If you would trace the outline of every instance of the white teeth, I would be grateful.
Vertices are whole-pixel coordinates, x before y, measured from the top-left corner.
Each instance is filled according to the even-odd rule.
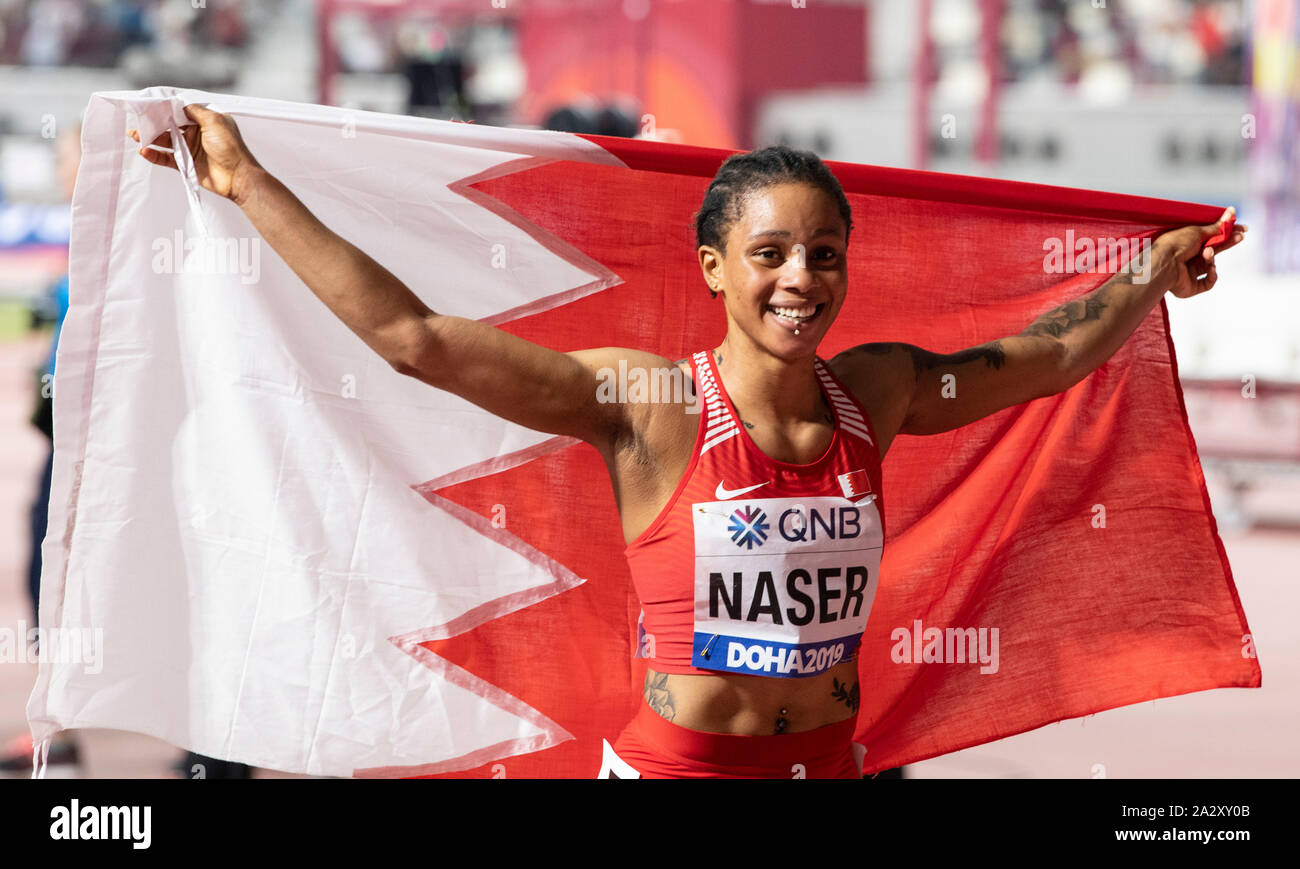
[[[770,306],[770,309],[777,315],[790,320],[800,320],[807,319],[814,315],[816,311],[816,306],[808,306],[797,308],[780,307]]]

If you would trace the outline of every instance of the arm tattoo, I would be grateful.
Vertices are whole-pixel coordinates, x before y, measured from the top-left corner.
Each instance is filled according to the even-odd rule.
[[[1041,336],[1060,338],[1081,323],[1100,319],[1101,313],[1107,306],[1100,297],[1101,289],[1092,295],[1073,300],[1041,316],[1023,331],[1019,334],[1026,337]]]
[[[983,359],[988,367],[1001,370],[1006,361],[1006,356],[1000,341],[994,341],[950,354],[939,354],[911,345],[902,345],[912,357],[915,374],[919,380],[921,375],[938,367],[956,365]]]
[[[835,699],[845,703],[854,712],[858,711],[860,703],[860,693],[859,682],[855,681],[850,689],[846,683],[841,683],[838,679],[833,677],[833,684],[832,697]]]
[[[644,696],[649,706],[659,715],[669,721],[673,720],[675,713],[675,707],[671,692],[668,686],[668,674],[648,671],[646,677],[644,685]]]
[[[888,356],[896,350],[903,350],[911,357],[915,376],[919,379],[921,375],[937,368],[962,364],[983,359],[989,368],[1000,369],[1006,364],[1006,355],[1000,341],[994,341],[950,354],[940,354],[909,344],[897,342],[876,342],[859,345],[844,352],[849,353],[865,353],[877,356]]]

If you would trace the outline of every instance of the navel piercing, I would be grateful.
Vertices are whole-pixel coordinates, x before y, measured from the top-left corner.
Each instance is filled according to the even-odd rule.
[[[795,336],[800,334],[800,331],[797,327],[794,331]]]
[[[775,733],[780,734],[789,723],[785,717],[787,711],[784,707],[780,711],[780,717],[778,717],[776,724]]]

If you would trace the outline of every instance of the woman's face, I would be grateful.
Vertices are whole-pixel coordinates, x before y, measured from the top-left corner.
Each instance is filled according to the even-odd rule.
[[[751,194],[744,202],[742,213],[727,232],[725,257],[713,247],[702,246],[698,253],[706,280],[724,299],[730,332],[740,332],[756,345],[781,358],[791,359],[812,355],[840,309],[847,291],[846,227],[833,198],[818,188],[804,183],[781,183]]]

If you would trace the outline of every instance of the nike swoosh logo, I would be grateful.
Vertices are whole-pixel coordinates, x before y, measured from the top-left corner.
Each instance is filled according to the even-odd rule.
[[[724,481],[720,481],[715,491],[715,497],[719,500],[724,500],[732,498],[754,490],[763,486],[767,485],[771,482],[767,481],[751,486],[735,490],[727,490],[724,486]]]

